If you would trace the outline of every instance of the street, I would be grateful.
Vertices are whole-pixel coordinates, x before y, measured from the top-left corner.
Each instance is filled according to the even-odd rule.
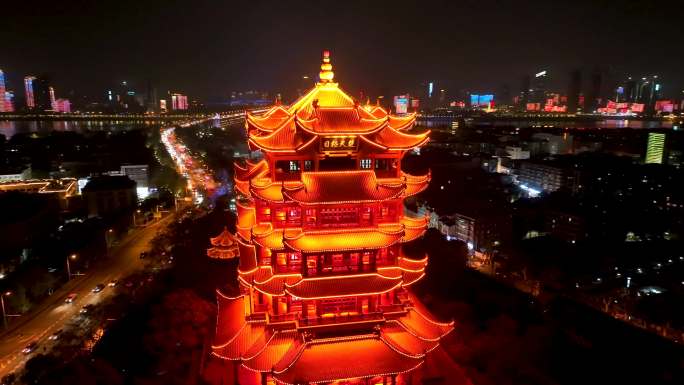
[[[112,248],[106,260],[85,271],[85,275],[75,277],[42,303],[13,323],[8,330],[0,336],[0,378],[21,368],[34,353],[26,355],[22,353],[22,349],[31,342],[37,341],[38,345],[36,352],[43,352],[51,342],[47,338],[55,332],[65,327],[73,318],[78,316],[80,309],[85,305],[98,303],[114,294],[114,288],[106,286],[110,281],[123,278],[135,271],[142,268],[143,264],[140,260],[140,253],[146,250],[150,242],[159,230],[163,229],[176,216],[171,214],[143,228],[138,228],[123,238],[118,245]],[[65,303],[65,297],[71,293],[76,293],[77,297],[72,304]],[[100,293],[93,293],[92,289],[101,282],[105,287]]]

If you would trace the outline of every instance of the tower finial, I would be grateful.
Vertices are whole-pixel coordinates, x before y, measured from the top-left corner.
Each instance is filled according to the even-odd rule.
[[[323,50],[323,57],[321,66],[321,70],[319,74],[319,83],[329,83],[333,81],[334,75],[332,69],[332,65],[330,61],[330,52],[327,50]]]

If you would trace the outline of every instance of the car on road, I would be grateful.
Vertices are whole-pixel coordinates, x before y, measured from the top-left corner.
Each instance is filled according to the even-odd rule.
[[[98,293],[102,291],[105,287],[106,286],[102,283],[98,284],[92,289],[93,294],[94,293]]]
[[[53,341],[59,339],[63,331],[62,329],[59,329],[49,336],[48,339],[49,340]]]
[[[115,280],[111,280],[108,284],[109,287],[114,287],[118,285],[119,281],[118,279],[113,279]]]
[[[96,306],[90,305],[85,305],[77,312],[80,314],[85,315],[91,312],[95,307]]]
[[[65,303],[69,304],[73,303],[78,295],[77,293],[70,293],[65,299]]]
[[[27,355],[31,353],[36,350],[38,346],[38,342],[37,341],[33,341],[27,345],[22,351],[23,354]]]

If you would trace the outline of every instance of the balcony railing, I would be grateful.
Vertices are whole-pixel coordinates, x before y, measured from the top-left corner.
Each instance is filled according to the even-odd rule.
[[[339,315],[312,318],[298,319],[298,327],[313,327],[329,325],[362,322],[382,321],[384,318],[382,312],[374,312],[372,313],[359,314]]]

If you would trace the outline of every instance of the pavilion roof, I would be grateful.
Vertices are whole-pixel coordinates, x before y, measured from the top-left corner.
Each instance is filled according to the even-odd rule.
[[[210,238],[210,243],[214,246],[219,247],[223,247],[227,248],[235,245],[235,237],[228,231],[227,227],[224,226],[223,230],[218,236]]]
[[[359,378],[363,378],[404,373],[415,369],[423,363],[423,356],[412,356],[400,353],[378,336],[373,334],[348,337],[343,337],[315,340],[307,342],[295,360],[286,366],[281,364],[275,367],[273,375],[277,382],[285,384],[316,383]]]
[[[416,239],[423,235],[427,229],[428,223],[428,217],[425,216],[416,218],[406,215],[402,217],[401,222],[404,227],[405,232],[401,242],[408,242]]]
[[[375,146],[383,150],[396,151],[406,151],[423,145],[429,140],[429,136],[430,131],[426,131],[418,134],[407,134],[391,127],[386,127],[371,135],[362,135],[361,139],[373,146]]]
[[[297,329],[273,328],[263,321],[247,321],[245,296],[231,298],[217,291],[218,313],[216,332],[212,352],[217,357],[229,360],[240,360],[245,368],[258,372],[270,372],[278,383],[290,384],[301,383],[314,383],[398,374],[413,370],[423,363],[426,355],[437,347],[440,339],[453,330],[453,323],[442,323],[434,321],[413,307],[408,307],[404,315],[398,318],[386,320],[371,334],[350,334],[329,338],[316,338],[306,341],[302,332]]]
[[[244,312],[245,296],[229,297],[217,290],[217,322],[214,343],[219,346],[225,344],[233,338],[245,323]]]
[[[254,245],[247,243],[243,240],[238,240],[238,248],[240,257],[238,267],[238,272],[243,273],[254,271],[258,266],[256,255],[256,251]]]
[[[251,228],[255,225],[256,221],[255,209],[253,204],[244,204],[238,201],[236,204],[237,212],[238,216],[236,225],[237,233],[241,238],[245,240],[249,240],[251,235]]]
[[[212,345],[212,353],[221,358],[231,360],[240,360],[246,352],[256,344],[263,346],[267,343],[266,326],[266,322],[244,322],[242,326],[232,338],[222,344]]]
[[[260,149],[272,152],[293,152],[300,151],[310,145],[316,140],[316,136],[313,136],[302,130],[298,130],[293,118],[280,127],[271,132],[264,133],[256,132],[250,132],[248,142],[252,149]]]
[[[250,185],[250,179],[255,178],[262,177],[268,173],[269,168],[267,160],[262,160],[254,164],[247,162],[247,166],[243,166],[237,163],[234,163],[235,177],[234,175],[235,189],[247,197],[251,196],[249,189]]]
[[[250,147],[273,152],[296,152],[301,151],[313,143],[318,135],[360,135],[378,147],[387,150],[405,150],[424,144],[427,140],[427,133],[415,135],[398,133],[413,126],[416,117],[415,113],[398,116],[392,115],[379,106],[362,106],[331,80],[321,79],[312,89],[289,106],[276,105],[261,115],[246,114],[246,123]],[[332,67],[329,61],[324,65]]]
[[[394,320],[389,320],[379,327],[383,340],[402,353],[413,356],[417,355],[426,354],[433,350],[439,346],[439,340],[435,341],[430,341],[422,339],[412,334],[406,328],[401,322]]]
[[[368,114],[364,114],[363,109],[357,106],[347,107],[325,107],[316,106],[310,112],[304,109],[299,111],[297,115],[297,124],[304,130],[313,134],[368,134],[376,132],[380,130],[387,125],[387,119],[378,119],[373,117]]]
[[[296,298],[311,299],[334,298],[339,297],[378,294],[384,293],[398,287],[402,284],[402,277],[389,278],[376,273],[368,273],[366,274],[360,274],[324,277],[305,278],[291,285],[285,284],[285,291]]]
[[[283,331],[275,331],[265,345],[259,349],[251,349],[252,351],[246,353],[244,359],[243,366],[251,370],[259,372],[269,372],[275,367],[279,365],[284,365],[280,362],[289,358],[285,355],[290,351],[297,351],[304,343],[302,335],[295,330],[285,330]],[[286,362],[291,363],[291,360]]]
[[[287,186],[283,191],[284,196],[294,201],[304,204],[354,203],[373,201],[382,201],[399,197],[404,190],[404,185],[400,183],[391,184],[378,182],[373,170],[356,170],[354,171],[319,172],[312,173],[308,172],[301,173],[301,184]]]
[[[402,179],[406,185],[405,196],[407,197],[415,195],[425,190],[429,184],[431,177],[431,172],[425,175],[417,176],[412,175],[402,172]]]
[[[286,234],[282,242],[291,249],[304,252],[324,252],[378,249],[392,245],[400,241],[404,233],[402,224],[391,224],[389,225],[383,225],[382,228],[362,228],[306,231],[295,233]]]
[[[217,259],[230,259],[239,256],[239,252],[235,237],[224,227],[223,231],[218,236],[210,238],[210,242],[214,247],[207,249],[207,256]]]
[[[398,319],[398,320],[407,331],[416,337],[426,341],[437,341],[452,331],[453,329],[454,322],[444,323],[435,321],[426,315],[420,312],[415,308],[410,308],[405,316]]]

